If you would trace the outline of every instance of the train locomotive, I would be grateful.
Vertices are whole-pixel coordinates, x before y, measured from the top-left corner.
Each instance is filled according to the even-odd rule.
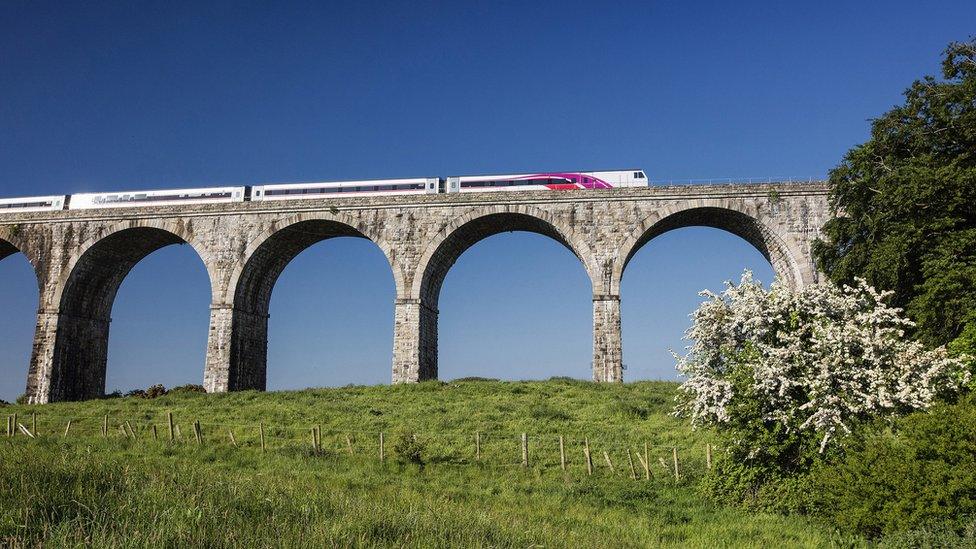
[[[648,185],[645,171],[638,169],[626,170],[575,172],[553,172],[398,179],[277,184],[254,186],[217,187],[150,191],[134,191],[0,199],[0,212],[31,212],[67,209],[76,210],[216,203],[251,202],[368,196],[467,193],[477,192],[548,191],[591,189],[610,189],[620,187],[643,187]]]

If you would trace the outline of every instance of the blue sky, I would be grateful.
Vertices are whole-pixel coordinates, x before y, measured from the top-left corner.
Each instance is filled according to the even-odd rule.
[[[904,2],[730,3],[526,3],[520,2],[258,3],[102,3],[98,6],[10,1],[0,6],[0,196],[186,186],[641,166],[657,180],[722,177],[821,176],[868,133],[868,120],[892,106],[912,79],[938,71],[940,53],[948,41],[968,38],[976,13],[973,2]],[[568,251],[542,236],[517,233],[494,236],[467,251],[447,277],[441,300],[441,377],[545,378],[554,375],[589,377],[591,304],[585,273]],[[340,239],[316,245],[297,258],[279,280],[272,302],[269,379],[271,389],[390,381],[393,280],[380,252],[367,241]],[[209,299],[205,270],[189,246],[162,249],[139,264],[122,286],[113,313],[107,388],[201,382]],[[745,242],[713,229],[689,228],[664,235],[644,248],[631,263],[623,283],[624,353],[628,379],[674,378],[669,348],[678,349],[699,289],[714,288],[750,267],[765,281],[773,277],[768,263]],[[15,255],[0,262],[0,398],[11,400],[23,391],[37,300],[36,282],[25,258]]]

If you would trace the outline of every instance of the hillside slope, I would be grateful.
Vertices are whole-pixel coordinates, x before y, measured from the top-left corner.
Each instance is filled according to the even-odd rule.
[[[123,398],[32,407],[11,405],[0,410],[31,431],[36,420],[37,440],[20,433],[0,442],[0,543],[123,546],[476,546],[746,546],[784,544],[816,547],[838,542],[826,530],[803,520],[717,507],[696,496],[695,481],[704,471],[710,435],[669,416],[675,385],[663,381],[615,385],[556,379],[544,382],[475,381],[261,393],[167,395],[156,399]],[[172,413],[180,438],[170,443],[167,413]],[[649,450],[650,481],[640,463],[645,443]],[[529,466],[523,468],[521,434],[526,432]],[[568,469],[562,471],[558,437],[562,436]],[[593,461],[593,473],[588,475],[584,451],[588,443]],[[318,450],[313,447],[313,426],[321,432]],[[679,480],[672,473],[675,453],[679,462]],[[419,451],[418,463],[401,458]],[[380,462],[380,432],[383,436],[384,461]],[[199,421],[199,443],[192,422]],[[631,460],[639,478],[631,479]]]

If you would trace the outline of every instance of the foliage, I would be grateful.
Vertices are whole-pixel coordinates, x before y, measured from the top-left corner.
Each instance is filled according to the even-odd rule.
[[[820,452],[863,420],[926,408],[940,395],[952,394],[970,375],[962,361],[948,356],[944,348],[927,351],[917,342],[905,339],[904,330],[912,324],[884,302],[890,293],[879,293],[859,278],[854,286],[812,285],[796,290],[776,284],[767,292],[746,270],[739,285],[729,283],[723,293],[702,292],[708,299],[693,313],[693,324],[685,336],[694,342],[684,357],[677,356],[677,370],[688,379],[681,385],[678,412],[689,416],[696,425],[713,425],[734,434],[751,456],[805,446],[810,433],[818,437]]]
[[[36,407],[14,407],[7,413],[36,411],[41,439],[0,439],[0,546],[101,547],[529,547],[688,547],[823,546],[860,543],[808,520],[715,506],[696,494],[692,481],[704,468],[704,442],[713,436],[668,415],[676,385],[663,382],[604,384],[556,381],[517,383],[489,382],[356,387],[273,393],[171,394],[155,399],[123,399],[60,403]],[[682,483],[658,473],[649,481],[634,482],[619,465],[614,474],[597,461],[593,476],[586,476],[580,446],[567,444],[569,472],[560,471],[557,433],[567,434],[567,441],[586,435],[594,451],[609,450],[616,464],[627,463],[621,446],[649,441],[653,458],[670,457],[671,445],[681,448]],[[376,437],[354,436],[355,455],[347,454],[344,433],[358,431],[394,433],[408,426],[426,444],[426,467],[403,467],[378,461]],[[153,440],[146,430],[147,421],[164,426],[169,411],[184,428],[182,441]],[[131,418],[137,439],[126,438],[115,428],[103,439],[99,431],[105,413],[113,420]],[[532,469],[519,468],[518,432],[532,432]],[[337,449],[312,458],[308,451],[308,426],[322,424],[322,447]],[[563,419],[531,419],[529,408],[541,400],[563,413]],[[639,420],[615,412],[618,402],[645,402],[648,414]],[[187,426],[199,418],[205,435],[203,445],[196,445]],[[483,462],[473,463],[473,432],[481,431]],[[262,453],[256,425],[263,420],[269,449]],[[448,454],[467,457],[467,464],[445,463],[439,458]],[[226,431],[233,427],[239,446],[231,446]],[[68,418],[74,419],[69,437],[61,437]]]
[[[825,517],[844,530],[874,537],[895,532],[913,532],[920,536],[931,536],[938,532],[972,538],[976,531],[976,438],[976,404],[969,398],[958,403],[938,405],[927,412],[913,414],[897,420],[891,428],[881,422],[876,432],[848,450],[836,463],[824,465],[815,470],[811,478],[818,489],[811,492]]]
[[[156,384],[147,388],[145,392],[145,398],[154,399],[166,395],[167,391],[165,387],[161,384]]]
[[[393,446],[394,452],[399,460],[404,463],[411,463],[423,466],[424,462],[423,455],[425,451],[425,447],[415,434],[404,431],[397,436]]]
[[[206,393],[205,389],[202,385],[196,384],[187,384],[183,385],[177,386],[169,390],[169,393],[183,394],[184,393]]]
[[[14,402],[19,405],[23,405],[27,404],[28,398],[29,397],[25,394],[27,393],[19,395]]]
[[[945,525],[896,532],[882,539],[877,545],[883,549],[976,549],[976,522],[974,522],[961,533],[952,528]]]
[[[815,256],[823,270],[836,282],[851,283],[860,276],[876,287],[893,291],[893,305],[904,309],[917,324],[916,335],[929,346],[948,344],[968,331],[968,336],[954,346],[960,351],[975,355],[976,331],[976,39],[963,43],[951,43],[944,54],[941,81],[929,76],[913,83],[904,93],[905,101],[872,122],[871,139],[849,151],[840,165],[830,172],[830,200],[836,216],[824,226],[825,239],[814,246]]]
[[[146,398],[146,391],[142,389],[132,389],[125,393],[125,397],[129,397]]]

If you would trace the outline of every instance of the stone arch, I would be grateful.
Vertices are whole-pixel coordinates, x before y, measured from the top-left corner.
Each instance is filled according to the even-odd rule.
[[[0,230],[0,261],[8,257],[19,253],[24,255],[32,267],[38,287],[39,291],[43,288],[43,279],[38,269],[38,263],[35,254],[31,253],[31,249],[19,233],[19,230],[16,231],[4,228]]]
[[[441,229],[427,247],[419,262],[412,282],[410,298],[420,299],[430,307],[436,308],[441,287],[448,271],[465,251],[485,238],[504,232],[521,231],[539,234],[550,237],[564,246],[577,257],[593,280],[592,273],[598,271],[591,247],[574,232],[572,228],[544,210],[530,206],[499,205],[479,209],[458,217]]]
[[[190,221],[133,220],[106,227],[84,243],[68,262],[51,301],[58,305],[58,323],[46,396],[48,401],[79,400],[96,397],[104,394],[111,312],[118,289],[133,267],[151,253],[169,245],[189,243],[208,270],[208,279],[212,280],[211,273],[206,257],[193,242],[193,230]]]
[[[502,232],[525,231],[547,236],[565,246],[579,259],[592,280],[595,262],[591,248],[568,225],[547,212],[531,206],[497,205],[476,209],[458,217],[445,225],[435,236],[422,255],[413,274],[409,296],[400,295],[397,300],[394,369],[394,381],[419,381],[437,378],[437,343],[438,303],[441,288],[449,270],[463,253],[481,240]]]
[[[756,208],[729,200],[700,200],[686,207],[671,206],[657,210],[641,221],[625,240],[618,253],[619,260],[615,261],[610,283],[614,292],[619,295],[620,283],[626,267],[639,250],[654,238],[669,231],[685,227],[702,226],[724,230],[742,238],[757,249],[770,263],[779,280],[791,286],[803,286],[806,278],[797,258],[803,256],[798,245],[789,238],[782,235],[761,220]]]
[[[208,379],[206,384],[231,390],[255,389],[264,391],[267,380],[267,341],[269,311],[272,292],[278,279],[288,264],[303,251],[316,243],[333,238],[346,236],[369,240],[380,248],[390,265],[398,293],[403,286],[403,273],[394,263],[392,250],[387,242],[351,217],[314,212],[295,215],[271,226],[252,241],[245,250],[242,261],[235,268],[229,278],[223,302],[232,309],[229,355],[226,360],[226,379]],[[220,377],[214,372],[210,377]]]

